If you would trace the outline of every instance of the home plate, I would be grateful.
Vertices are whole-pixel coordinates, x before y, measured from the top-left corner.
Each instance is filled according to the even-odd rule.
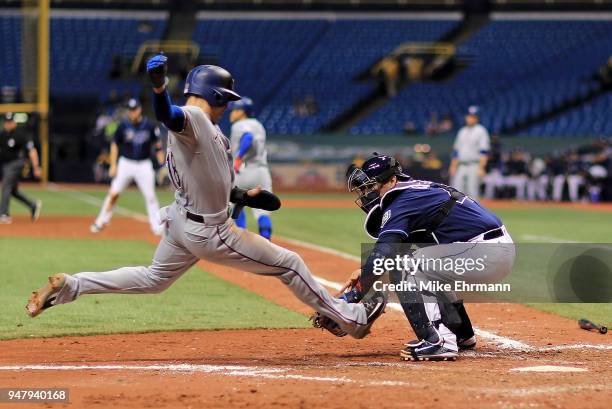
[[[587,372],[587,369],[581,368],[560,366],[546,365],[541,366],[536,366],[524,367],[512,368],[508,371],[513,372]]]

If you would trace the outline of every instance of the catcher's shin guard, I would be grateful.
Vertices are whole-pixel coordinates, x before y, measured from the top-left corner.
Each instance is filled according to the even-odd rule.
[[[396,292],[403,310],[414,332],[420,340],[434,338],[435,340],[437,336],[437,332],[427,315],[422,295],[419,291],[398,291]],[[400,272],[394,271],[389,274],[390,281],[395,284],[399,284],[402,279],[402,273]]]

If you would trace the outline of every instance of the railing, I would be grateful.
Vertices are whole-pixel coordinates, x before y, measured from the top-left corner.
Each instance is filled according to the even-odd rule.
[[[147,53],[155,53],[163,50],[166,53],[183,53],[190,56],[192,61],[196,61],[199,55],[200,48],[198,44],[192,41],[172,40],[166,41],[150,40],[143,43],[140,47],[132,63],[131,70],[132,74],[137,74],[138,70],[141,65],[144,58]]]

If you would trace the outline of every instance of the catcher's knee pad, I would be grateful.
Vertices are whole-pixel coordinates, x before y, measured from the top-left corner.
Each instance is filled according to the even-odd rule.
[[[246,214],[244,210],[245,209],[242,209],[239,214],[235,221],[236,225],[241,228],[246,228]]]
[[[269,240],[270,240],[272,231],[272,223],[270,217],[266,215],[261,215],[258,219],[259,232],[261,236]]]

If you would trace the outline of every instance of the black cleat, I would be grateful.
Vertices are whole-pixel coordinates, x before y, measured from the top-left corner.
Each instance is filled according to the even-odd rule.
[[[412,345],[410,345],[400,351],[400,356],[403,360],[410,361],[455,361],[458,354],[457,352],[444,347],[443,339],[439,339],[441,340],[435,344],[425,340],[408,343]]]

